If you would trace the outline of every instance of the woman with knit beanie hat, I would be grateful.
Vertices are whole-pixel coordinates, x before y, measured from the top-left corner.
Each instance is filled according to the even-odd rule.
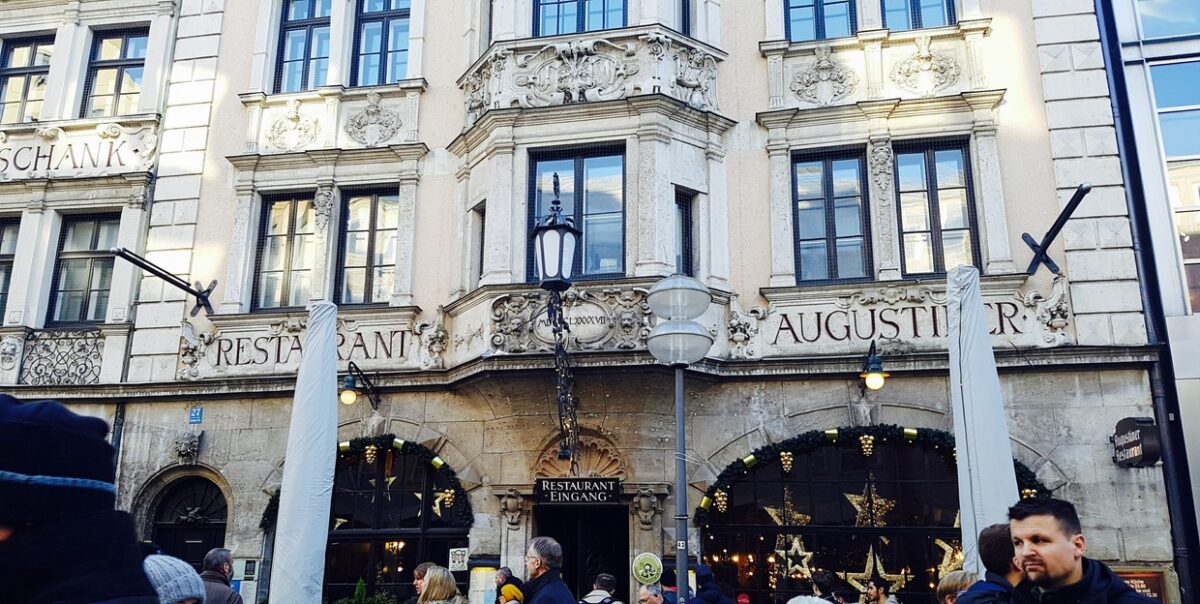
[[[185,561],[167,555],[150,555],[143,561],[143,570],[157,593],[161,604],[204,604],[206,591],[199,574]]]

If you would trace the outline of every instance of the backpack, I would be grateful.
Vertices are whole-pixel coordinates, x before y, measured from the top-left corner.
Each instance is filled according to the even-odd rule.
[[[582,600],[579,601],[578,604],[612,604],[616,601],[612,596],[606,597],[598,603],[593,603]]]

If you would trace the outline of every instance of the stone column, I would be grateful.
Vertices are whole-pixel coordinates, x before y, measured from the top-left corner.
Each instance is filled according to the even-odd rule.
[[[81,92],[79,82],[85,68],[88,28],[80,26],[78,19],[78,3],[73,3],[64,15],[64,21],[58,26],[55,37],[55,52],[51,59],[46,88],[42,117],[43,121],[58,119],[69,119],[77,117],[75,100]]]
[[[985,45],[985,35],[989,29],[990,21],[986,20],[960,21],[959,26],[964,33],[966,45],[966,67],[970,90],[982,90],[987,88],[985,65],[986,50]]]
[[[524,567],[524,557],[531,534],[530,513],[525,503],[525,498],[514,490],[509,489],[506,493],[499,494],[501,531],[500,538],[500,565],[509,567],[519,574]]]
[[[773,43],[764,53],[767,59],[769,99],[768,104],[768,109],[782,109],[786,103],[785,95],[786,91],[783,55],[788,45],[784,42]]]
[[[637,23],[643,25],[660,24],[680,30],[675,22],[678,11],[676,5],[679,0],[641,0],[640,4],[631,1],[628,5],[631,13],[635,10],[641,9],[639,15],[630,14],[626,20],[631,24]]]
[[[765,41],[786,40],[786,31],[784,23],[785,16],[784,4],[784,0],[765,0],[764,4],[765,28]]]
[[[482,274],[479,285],[508,284],[520,278],[516,275],[513,264],[515,256],[513,233],[518,229],[514,221],[519,220],[524,225],[523,217],[514,216],[514,164],[515,144],[512,138],[512,122],[499,126],[494,135],[495,139],[491,149],[492,155],[489,161],[491,169],[491,193],[487,200],[485,221],[485,236]]]
[[[330,54],[326,81],[321,84],[331,86],[337,85],[348,86],[354,85],[350,80],[354,58],[353,53],[353,45],[356,0],[333,0],[330,13]],[[269,1],[265,4],[275,4]]]
[[[894,180],[893,176],[894,156],[890,140],[887,136],[871,137],[868,155],[868,167],[870,174],[871,192],[870,201],[874,208],[871,212],[871,221],[874,244],[874,260],[879,280],[897,280],[901,278],[900,261],[900,244],[897,227]]]
[[[868,99],[878,99],[883,97],[885,72],[882,54],[882,44],[886,38],[886,32],[876,30],[869,32],[859,33],[858,38],[863,43],[866,81],[866,95]]]
[[[980,0],[961,0],[961,11],[960,20],[964,20],[977,19],[982,17],[981,3]]]
[[[882,11],[882,2],[867,0],[869,1],[857,3],[858,31],[866,31],[883,28]]]
[[[131,311],[141,270],[125,260],[117,259],[114,263],[111,279],[109,303],[106,315],[106,323],[124,323],[131,319]],[[131,183],[133,192],[128,199],[126,206],[121,212],[117,246],[141,254],[147,225],[146,199],[148,183]],[[187,278],[190,267],[168,267],[166,269]]]
[[[337,218],[340,196],[331,178],[324,178],[318,181],[318,187],[313,199],[315,240],[314,251],[315,264],[312,269],[312,276],[309,303],[330,299],[336,299],[337,295],[333,290],[335,286],[333,278],[336,274],[337,268],[331,265],[336,261],[337,253],[329,254],[332,246],[336,250]],[[331,239],[335,242],[331,247]]]
[[[253,92],[261,91],[268,92],[273,91],[274,75],[274,61],[279,39],[280,18],[279,14],[280,6],[278,2],[272,1],[264,1],[259,3],[259,8],[256,22],[257,27],[250,67],[250,80],[246,91]],[[353,0],[344,0],[347,4]]]
[[[693,221],[693,230],[702,230],[700,251],[702,276],[710,287],[725,290],[730,289],[730,268],[728,226],[728,198],[726,165],[724,161],[725,153],[719,142],[719,135],[711,134],[706,155],[708,179],[708,193],[700,197],[706,207],[694,215],[701,216],[701,222]]]
[[[419,181],[419,172],[416,159],[407,159],[402,164],[399,180],[398,211],[398,226],[396,234],[396,255],[394,279],[394,289],[390,305],[395,306],[411,306],[413,302],[413,277],[415,269],[414,256],[417,189]]]
[[[636,237],[636,262],[632,272],[633,276],[664,276],[674,272],[674,240],[675,226],[674,197],[670,178],[671,158],[671,132],[665,124],[660,123],[662,116],[653,112],[641,113],[641,124],[637,131],[638,154],[636,167],[637,185],[637,197],[627,208],[633,207],[636,214],[626,217],[626,262],[631,255],[629,237]]]
[[[150,25],[142,86],[137,108],[139,113],[156,113],[161,111],[162,102],[169,76],[169,67],[171,63],[171,50],[175,43],[173,24],[176,8],[174,0],[159,0]],[[219,41],[219,31],[203,40],[211,49],[202,51],[205,54],[214,54]]]
[[[985,256],[985,275],[1016,273],[1016,267],[1011,256],[1005,199],[999,161],[994,112],[1002,98],[1003,92],[989,93],[964,93],[963,96],[971,106],[974,113],[972,148],[976,169],[976,187],[979,197],[976,206],[982,206],[981,219],[986,246],[982,246]]]
[[[458,262],[451,265],[452,298],[456,298],[465,294],[472,289],[472,262],[480,253],[475,248],[477,240],[468,215],[468,210],[470,191],[470,167],[467,161],[463,159],[456,171],[454,210],[452,225],[453,232],[459,234],[458,246],[460,258]],[[482,224],[477,227],[483,228]]]
[[[492,21],[491,26],[493,42],[507,41],[517,39],[517,17],[518,3],[529,5],[529,1],[513,0],[492,0]],[[530,21],[532,21],[532,13],[525,13]]]
[[[27,183],[32,193],[30,205],[23,211],[18,231],[16,257],[21,260],[13,264],[9,287],[9,295],[4,321],[4,326],[18,326],[35,327],[41,325],[39,314],[44,313],[57,249],[57,230],[53,213],[45,212],[40,202],[45,192],[46,180]]]
[[[699,5],[694,12],[695,25],[694,32],[698,32],[704,42],[717,47],[721,46],[721,0],[695,0]]]
[[[255,211],[259,206],[254,186],[248,183],[237,183],[234,188],[237,194],[233,230],[228,248],[228,262],[227,271],[223,283],[224,293],[219,312],[223,314],[234,314],[248,312],[250,305],[251,286],[253,277],[251,264],[254,259],[254,246],[256,222]]]
[[[769,283],[771,287],[784,287],[796,285],[793,233],[793,214],[792,210],[789,148],[786,139],[786,133],[781,127],[769,131],[767,148],[769,163],[769,185],[771,256],[771,275]]]
[[[425,36],[426,6],[426,0],[411,0],[410,16],[409,50],[406,79],[419,78],[424,76],[425,72],[423,68],[423,52]]]

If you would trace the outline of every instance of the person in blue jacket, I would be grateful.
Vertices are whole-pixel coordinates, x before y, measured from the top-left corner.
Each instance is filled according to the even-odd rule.
[[[687,604],[733,604],[733,600],[723,593],[717,584],[711,567],[705,564],[699,564],[696,571],[697,595],[689,600]]]
[[[977,582],[958,597],[955,604],[1026,604],[1023,594],[1014,590],[1024,579],[1024,575],[1017,565],[1009,525],[1005,523],[988,526],[980,532],[977,543],[980,560],[986,571],[984,579]]]
[[[525,561],[528,579],[524,584],[522,591],[525,596],[525,604],[578,604],[576,599],[562,579],[560,571],[563,559],[562,546],[552,537],[541,536],[533,539],[528,547]]]
[[[1022,500],[1009,509],[1009,525],[1017,562],[1027,579],[1027,585],[1018,586],[1018,591],[1028,590],[1030,598],[1037,604],[1151,604],[1153,600],[1138,593],[1102,563],[1085,557],[1087,543],[1075,508],[1071,503],[1055,499],[1034,497]]]

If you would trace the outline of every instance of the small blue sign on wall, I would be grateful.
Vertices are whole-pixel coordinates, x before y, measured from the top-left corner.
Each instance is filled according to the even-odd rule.
[[[190,408],[189,413],[189,424],[201,424],[203,421],[203,407],[198,406]]]

